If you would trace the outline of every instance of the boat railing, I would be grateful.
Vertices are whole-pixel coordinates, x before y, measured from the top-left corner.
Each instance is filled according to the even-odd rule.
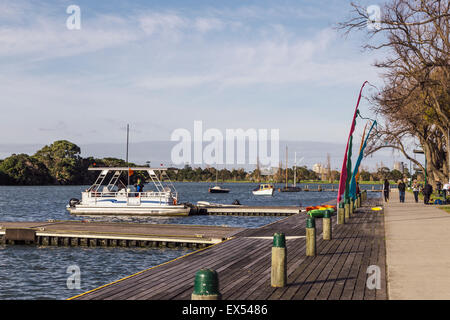
[[[127,197],[125,198],[138,197],[142,198],[153,197],[166,198],[170,197],[176,199],[178,198],[178,193],[174,193],[169,191],[165,192],[146,191],[142,192],[133,192],[117,191],[119,192],[113,191],[100,192],[98,191],[88,191],[88,196],[94,198],[111,197],[115,198],[116,197]]]

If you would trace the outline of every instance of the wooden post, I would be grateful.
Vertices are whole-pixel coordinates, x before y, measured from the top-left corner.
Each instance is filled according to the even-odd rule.
[[[329,210],[325,210],[325,212],[323,216],[323,240],[331,240],[332,238],[332,229],[331,218],[331,214]]]
[[[349,221],[350,217],[350,202],[348,198],[346,198],[345,201],[344,211],[345,219],[346,222]]]
[[[42,245],[46,246],[49,245],[49,237],[45,236],[46,237],[42,237]]]
[[[271,287],[284,287],[287,282],[287,252],[286,248],[285,235],[282,233],[275,233],[273,236],[272,257],[271,272]]]
[[[51,237],[50,240],[50,244],[54,246],[58,246],[58,237]]]
[[[315,256],[316,254],[316,236],[315,221],[314,217],[309,216],[306,220],[306,256]]]
[[[352,198],[350,198],[349,207],[349,213],[350,217],[352,217],[354,212],[354,202]]]
[[[221,300],[221,295],[219,289],[219,284],[218,275],[216,271],[211,269],[201,269],[195,274],[194,286],[194,290],[191,296],[191,300]]]
[[[345,224],[345,215],[344,202],[340,201],[338,205],[337,218],[337,224]]]
[[[66,237],[64,237],[62,241],[62,244],[65,246],[69,246],[70,244],[70,238]]]

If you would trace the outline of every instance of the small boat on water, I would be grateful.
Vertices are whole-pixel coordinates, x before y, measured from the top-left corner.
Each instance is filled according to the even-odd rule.
[[[274,190],[274,186],[270,184],[261,184],[251,192],[255,195],[268,195],[273,196]]]
[[[212,193],[229,193],[230,190],[228,189],[223,188],[220,186],[217,185],[213,187],[208,189],[209,192]]]
[[[208,189],[208,192],[211,193],[229,193],[230,189],[223,188],[219,185],[218,184],[218,171],[216,168],[216,184],[215,186]]]
[[[96,167],[87,169],[101,172],[100,173],[94,184],[82,193],[81,200],[72,198],[66,208],[71,214],[84,216],[99,215],[156,216],[185,216],[189,215],[190,209],[187,205],[178,203],[178,194],[166,173],[167,169],[163,168],[137,167]],[[138,183],[135,192],[128,188],[121,178],[124,172],[129,175],[132,172],[140,172],[147,173],[154,187],[154,190],[144,191],[143,186]]]

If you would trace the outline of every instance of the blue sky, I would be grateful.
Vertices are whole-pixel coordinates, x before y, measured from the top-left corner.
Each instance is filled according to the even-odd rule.
[[[0,1],[0,107],[2,111],[0,126],[1,143],[45,144],[58,139],[68,139],[78,144],[97,143],[117,143],[123,141],[126,123],[130,123],[133,142],[168,140],[174,129],[183,128],[193,131],[193,120],[202,120],[205,128],[280,129],[280,140],[345,143],[358,92],[364,80],[380,85],[378,73],[371,65],[377,57],[374,53],[362,51],[363,34],[355,34],[345,37],[332,27],[350,15],[350,2],[342,0],[252,1],[74,1]],[[66,7],[76,3],[81,9],[81,30],[68,30]],[[369,107],[363,100],[360,111],[366,116],[370,116]],[[365,94],[373,93],[369,87]],[[357,131],[362,132],[362,122]]]

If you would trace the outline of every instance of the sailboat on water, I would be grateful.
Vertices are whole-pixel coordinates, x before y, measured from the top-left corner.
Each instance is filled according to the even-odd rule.
[[[216,168],[216,185],[213,187],[208,189],[209,193],[229,193],[230,190],[228,189],[223,188],[219,185],[218,184],[218,171]]]
[[[300,192],[301,190],[301,188],[296,186],[296,154],[295,152],[295,157],[294,176],[294,184],[293,186],[289,186],[288,183],[288,148],[286,145],[286,161],[285,178],[286,182],[285,183],[285,187],[283,188],[279,188],[278,192]]]

